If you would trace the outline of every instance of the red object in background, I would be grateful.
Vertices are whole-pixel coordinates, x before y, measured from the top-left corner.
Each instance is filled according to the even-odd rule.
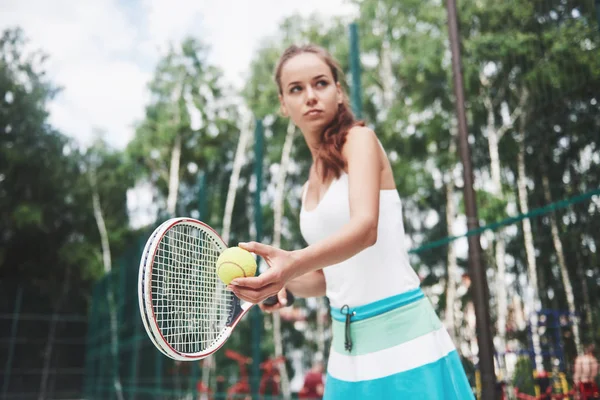
[[[317,400],[322,398],[324,392],[323,371],[322,366],[318,363],[305,375],[303,387],[299,393],[299,399],[308,399]]]
[[[578,388],[580,395],[580,399],[583,400],[600,399],[600,392],[598,386],[593,382],[588,382],[584,383],[579,383]]]
[[[240,378],[238,382],[230,387],[227,391],[227,399],[240,399],[239,395],[245,394],[250,396],[250,387],[247,369],[246,366],[251,363],[252,359],[243,355],[232,350],[227,349],[225,352],[226,357],[238,362],[238,366],[240,371]]]
[[[206,398],[208,400],[213,400],[212,391],[211,389],[205,386],[201,380],[200,379],[197,383],[196,388],[198,394],[199,394],[198,398],[202,399]],[[206,394],[208,395],[205,397],[201,395]]]
[[[268,394],[271,396],[278,396],[280,393],[280,374],[278,365],[285,362],[285,357],[281,356],[274,359],[268,359],[259,366],[264,371],[260,381],[259,390],[259,394],[262,396],[266,394],[270,385],[270,390]]]

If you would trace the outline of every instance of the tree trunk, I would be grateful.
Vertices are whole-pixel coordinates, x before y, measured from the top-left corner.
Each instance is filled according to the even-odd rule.
[[[445,324],[454,342],[456,343],[455,311],[456,295],[456,284],[455,280],[457,276],[458,270],[456,251],[452,242],[448,244],[447,257],[447,276],[446,299],[445,320]],[[446,203],[446,217],[448,229],[448,235],[453,237],[452,228],[455,218],[454,214],[455,210],[453,195],[454,193],[453,182],[451,181],[446,183],[446,194],[447,198]]]
[[[250,124],[251,122],[249,118],[243,118],[243,125],[241,128],[238,144],[233,162],[232,173],[229,184],[223,219],[222,239],[228,244],[230,234],[232,215],[237,191],[240,173],[245,161],[245,155],[252,133],[250,129]]]
[[[458,274],[458,267],[454,241],[448,244],[447,255],[447,280],[446,297],[445,324],[454,343],[457,343],[457,332],[455,312],[456,302],[456,290]],[[452,174],[452,168],[451,168],[447,175],[445,187],[446,191],[446,220],[448,236],[454,236],[453,228],[456,216],[456,208],[454,200],[454,180]],[[452,134],[449,149],[449,156],[452,157],[456,154],[456,146],[455,135]]]
[[[581,252],[576,249],[583,243],[584,243],[584,232],[586,228],[589,228],[589,223],[585,223],[580,229],[578,234],[572,236],[572,241],[575,251],[577,266],[577,273],[581,284],[582,290],[585,319],[588,332],[595,332],[593,313],[591,302],[590,293],[585,270],[584,263],[581,256]],[[572,170],[573,174],[573,187],[578,188],[580,183],[580,179],[578,174]],[[574,207],[575,211],[581,213],[586,214],[586,209],[584,204],[576,204]]]
[[[179,182],[179,175],[181,154],[182,140],[181,135],[178,133],[175,138],[171,153],[168,188],[167,207],[167,212],[170,217],[174,217],[176,212],[176,207],[178,198]]]
[[[587,283],[587,278],[585,275],[585,268],[583,265],[583,261],[581,258],[581,254],[577,247],[573,247],[576,249],[575,254],[577,262],[577,274],[581,283],[581,289],[583,297],[583,306],[585,317],[585,322],[591,332],[595,332],[594,325],[594,318],[592,312],[592,302],[590,298],[590,292],[589,287]],[[576,246],[583,243],[583,235],[580,233],[579,235],[573,236],[573,240]]]
[[[94,215],[101,240],[103,265],[105,274],[110,274],[112,270],[112,262],[109,239],[102,211],[100,199],[98,191],[96,175],[93,165],[90,169],[90,182],[92,189],[92,202]],[[118,333],[117,308],[113,291],[112,285],[108,284],[108,302],[110,323],[111,347],[114,367],[116,370],[113,383],[118,400],[123,400],[122,388],[118,366]]]
[[[390,43],[388,39],[384,39],[381,53],[380,76],[382,87],[383,108],[386,112],[390,109],[396,96],[394,89],[394,79],[391,55]]]
[[[525,304],[527,305],[527,316],[530,323],[532,335],[532,342],[536,369],[539,373],[544,369],[538,322],[538,314],[541,309],[541,302],[539,298],[539,290],[535,250],[530,219],[526,218],[522,220],[522,225],[528,275],[528,284],[526,288]],[[525,154],[524,123],[521,123],[521,132],[518,136],[517,140],[519,144],[517,180],[517,193],[521,213],[526,214],[529,212],[525,164]]]
[[[506,334],[506,330],[508,303],[507,299],[506,280],[505,247],[505,243],[504,238],[496,236],[495,239],[495,260],[497,267],[496,285],[498,314],[497,320],[498,338],[498,346],[499,355],[498,357],[501,370],[505,371]],[[501,233],[497,231],[496,235],[501,235]]]
[[[276,183],[274,205],[274,229],[273,246],[277,248],[281,247],[281,234],[282,222],[284,211],[284,204],[285,182],[290,162],[290,156],[292,149],[296,128],[290,119],[288,126],[282,153],[281,161]],[[275,358],[279,357],[283,355],[283,341],[281,329],[281,321],[279,312],[272,313],[273,321],[273,336],[275,347]],[[281,381],[281,388],[284,399],[289,400],[291,396],[290,382],[285,363],[279,365]]]
[[[494,235],[495,249],[495,261],[497,269],[496,280],[497,316],[497,340],[498,360],[500,368],[504,376],[505,370],[504,354],[506,350],[506,339],[507,301],[506,278],[505,247],[505,242],[501,232],[499,231]],[[493,104],[489,96],[485,96],[484,103],[487,110],[487,124],[485,128],[487,135],[490,159],[490,170],[492,186],[491,192],[498,198],[502,200],[504,197],[502,187],[500,171],[501,170],[499,156],[498,144],[501,136],[497,130]]]
[[[585,318],[585,322],[589,332],[595,332],[593,321],[593,317],[592,310],[591,301],[589,293],[589,288],[586,277],[580,251],[575,247],[584,242],[583,241],[583,235],[581,233],[577,235],[574,235],[572,239],[574,244],[575,244],[574,249],[576,249],[575,254],[577,264],[576,267],[577,274],[581,285],[582,291],[583,305]]]
[[[95,178],[93,178],[92,197],[93,209],[94,215],[101,240],[102,256],[104,271],[107,274],[111,272],[112,266],[111,254],[109,241],[108,234],[102,212],[100,200],[96,185]]]
[[[578,356],[582,354],[581,338],[579,330],[579,319],[576,314],[576,309],[574,295],[571,280],[569,276],[561,240],[560,239],[558,227],[555,214],[550,212],[549,216],[551,225],[551,231],[553,243],[556,253],[564,288],[573,329],[573,335]],[[544,197],[547,204],[552,204],[552,198],[548,177],[545,172],[542,178]]]

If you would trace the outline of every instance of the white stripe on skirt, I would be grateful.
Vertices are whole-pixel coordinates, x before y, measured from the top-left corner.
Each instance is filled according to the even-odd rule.
[[[368,354],[352,356],[338,353],[332,350],[329,357],[328,366],[328,374],[340,380],[353,382],[380,378],[413,369],[440,360],[456,348],[445,328],[441,328],[437,330],[396,346]]]

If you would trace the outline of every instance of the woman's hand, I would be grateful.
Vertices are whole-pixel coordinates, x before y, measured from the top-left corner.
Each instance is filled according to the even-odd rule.
[[[270,246],[255,242],[239,243],[239,247],[256,254],[264,259],[270,268],[266,271],[257,277],[239,278],[234,279],[228,287],[233,291],[236,296],[246,301],[256,304],[275,294],[284,289],[285,285],[293,276],[293,261],[292,252],[286,251]]]
[[[278,302],[271,306],[266,305],[264,302],[259,303],[259,306],[261,310],[271,313],[287,306],[288,302],[287,294],[287,290],[284,286],[284,288],[280,290],[277,294],[277,296]]]

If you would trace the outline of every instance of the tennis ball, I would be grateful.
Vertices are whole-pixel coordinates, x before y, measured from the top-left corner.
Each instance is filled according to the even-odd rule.
[[[227,285],[235,278],[244,277],[251,277],[255,275],[257,266],[254,256],[249,252],[239,247],[232,247],[225,250],[219,257],[217,261],[217,274],[222,281]]]

